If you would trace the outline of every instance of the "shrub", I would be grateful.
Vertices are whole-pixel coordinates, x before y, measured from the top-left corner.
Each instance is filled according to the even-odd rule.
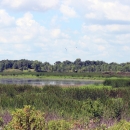
[[[107,130],[130,130],[130,122],[124,121],[126,120],[121,120],[120,122],[116,124],[112,127]]]
[[[0,118],[0,127],[3,126],[4,122],[1,116]]]
[[[121,87],[130,87],[130,80],[129,79],[125,79],[121,78],[123,79],[107,79],[102,83],[105,85],[111,86],[116,88]]]
[[[53,121],[49,121],[48,124],[48,130],[70,130],[71,128],[71,124],[68,122],[64,120],[51,120]]]
[[[108,99],[106,102],[106,106],[104,108],[104,117],[107,118],[112,118],[110,117],[114,118],[118,118],[118,119],[122,118],[122,114],[124,113],[125,108],[124,107],[124,103],[122,99],[120,98],[110,98],[112,99]]]
[[[45,128],[45,120],[43,114],[44,113],[40,113],[42,112],[36,110],[33,108],[30,107],[32,106],[24,106],[24,108],[22,109],[16,109],[15,113],[14,111],[13,113],[13,117],[10,123],[5,126],[4,130],[44,130]]]

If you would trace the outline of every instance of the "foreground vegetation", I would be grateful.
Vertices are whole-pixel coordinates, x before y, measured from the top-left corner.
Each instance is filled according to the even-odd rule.
[[[0,122],[3,130],[79,130],[79,129],[83,130],[83,129],[79,122],[76,122],[72,120],[71,121],[67,121],[63,119],[58,119],[47,121],[45,119],[45,113],[44,113],[40,111],[36,110],[30,106],[24,106],[24,108],[22,109],[18,109],[14,111],[12,115],[12,120],[11,118],[10,122],[3,126],[3,119],[1,118]],[[84,126],[84,130],[91,130],[89,129],[98,130],[106,130],[104,129],[111,130],[128,130],[130,127],[130,123],[124,120],[122,120],[120,121],[109,128],[107,128],[105,124],[100,125],[95,127],[92,126],[91,121],[85,128]]]
[[[24,109],[30,105],[36,109],[32,109],[37,113],[37,116],[39,112],[44,116],[37,118],[34,113],[35,120],[42,120],[41,124],[46,126],[48,130],[53,130],[55,126],[59,126],[59,128],[55,128],[58,130],[66,129],[60,127],[65,126],[68,130],[73,128],[74,130],[79,128],[86,129],[102,129],[106,128],[108,129],[113,128],[113,130],[118,130],[119,126],[120,126],[124,129],[129,126],[129,122],[130,116],[130,85],[128,80],[120,79],[111,80],[111,82],[105,81],[103,85],[93,85],[77,87],[67,87],[63,88],[58,86],[54,86],[34,87],[27,85],[0,85],[0,115],[1,119],[0,123],[2,127],[13,127],[7,125],[15,124],[18,119],[18,113],[22,115],[26,115],[22,109]],[[122,82],[123,81],[124,85],[123,87],[119,86],[118,82]],[[112,126],[117,122],[118,123],[116,126]],[[24,122],[26,117],[23,117]],[[25,130],[22,127],[21,130]],[[11,115],[12,112],[15,114]],[[13,112],[15,109],[17,111]],[[25,108],[22,108],[26,105]],[[8,122],[12,122],[11,124]],[[33,125],[35,126],[35,122]],[[38,130],[38,128],[34,129]],[[127,121],[120,121],[125,120]],[[37,127],[41,126],[36,126]]]

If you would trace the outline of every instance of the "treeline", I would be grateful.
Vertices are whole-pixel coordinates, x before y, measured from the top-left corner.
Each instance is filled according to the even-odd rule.
[[[32,69],[37,72],[130,72],[130,62],[124,63],[119,64],[114,62],[110,63],[107,63],[103,61],[91,61],[87,60],[85,61],[81,61],[81,59],[77,59],[73,62],[72,62],[68,60],[62,62],[60,61],[56,61],[53,65],[48,62],[45,62],[43,63],[39,61],[35,60],[35,61],[23,59],[19,60],[4,60],[0,61],[0,72],[1,72],[8,69],[17,69],[22,71],[25,70],[31,71]]]

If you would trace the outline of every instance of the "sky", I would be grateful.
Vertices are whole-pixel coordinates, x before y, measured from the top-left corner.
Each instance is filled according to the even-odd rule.
[[[38,60],[44,62],[48,62],[52,64],[58,61],[63,61],[67,60],[74,61],[79,57],[82,61],[91,60],[99,60],[104,61],[108,63],[114,62],[121,63],[126,62],[130,62],[130,4],[130,0],[0,0],[0,60],[8,59],[11,60],[18,60],[23,59],[34,60]]]

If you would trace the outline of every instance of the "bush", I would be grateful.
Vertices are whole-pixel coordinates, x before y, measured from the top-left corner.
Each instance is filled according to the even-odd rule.
[[[130,122],[128,122],[124,120],[121,121],[113,126],[114,127],[112,127],[107,130],[130,130]]]
[[[13,113],[12,117],[13,115],[13,117],[10,123],[5,126],[4,130],[44,130],[45,128],[45,121],[43,113],[40,113],[42,112],[36,110],[33,108],[30,107],[32,106],[24,106],[24,108],[22,109],[18,109],[14,112]]]
[[[130,87],[130,80],[129,79],[125,79],[121,78],[123,79],[106,79],[103,83],[104,85],[108,86],[117,87],[115,88],[122,87]]]
[[[51,120],[53,121],[49,121],[48,124],[48,130],[70,130],[71,128],[71,124],[68,122],[64,120]]]
[[[0,118],[0,127],[3,126],[4,122],[1,116]]]
[[[13,116],[12,120],[5,126],[4,126],[3,130],[70,130],[71,128],[71,124],[68,122],[64,120],[52,120],[47,123],[45,121],[44,114],[39,111],[36,110],[30,106],[25,105],[23,109],[17,109],[13,112],[12,116]],[[1,122],[2,123],[2,119],[0,120]],[[2,124],[0,125],[2,126]]]

